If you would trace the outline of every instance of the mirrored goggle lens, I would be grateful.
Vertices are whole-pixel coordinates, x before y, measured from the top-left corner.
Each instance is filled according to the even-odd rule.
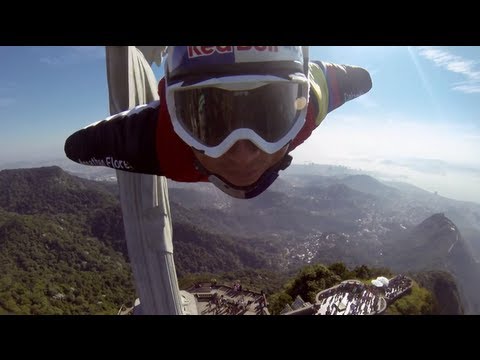
[[[251,129],[268,142],[276,142],[284,137],[297,121],[302,109],[306,106],[306,94],[302,94],[302,86],[296,83],[274,83],[247,90],[226,90],[214,87],[207,87],[183,90],[179,90],[174,93],[174,97],[177,119],[185,130],[202,144],[211,147],[219,145],[230,133],[237,129],[244,128]]]

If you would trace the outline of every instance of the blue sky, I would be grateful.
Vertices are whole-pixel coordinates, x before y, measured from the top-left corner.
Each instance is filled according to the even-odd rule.
[[[406,181],[450,197],[480,202],[480,47],[311,47],[311,59],[361,66],[369,70],[373,80],[373,87],[370,93],[348,103],[328,115],[309,140],[293,152],[295,162],[335,163],[371,171],[379,176]],[[22,160],[36,161],[62,157],[65,138],[75,131],[109,115],[104,47],[0,47],[0,117],[1,121],[0,144],[0,164]]]

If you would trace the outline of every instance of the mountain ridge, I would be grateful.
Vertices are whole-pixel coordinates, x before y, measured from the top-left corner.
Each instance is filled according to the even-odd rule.
[[[269,190],[253,201],[225,200],[220,194],[216,201],[208,201],[211,187],[205,186],[205,194],[189,189],[170,189],[174,234],[175,262],[180,276],[186,276],[195,272],[210,272],[249,269],[268,269],[279,272],[292,271],[311,262],[344,259],[351,265],[357,266],[369,259],[374,266],[388,264],[385,258],[389,258],[389,245],[394,250],[394,242],[385,243],[385,239],[395,233],[399,233],[399,239],[416,226],[407,224],[406,230],[390,216],[378,219],[376,214],[382,215],[381,197],[351,189],[345,184],[323,179],[321,186],[294,188],[286,181],[280,186],[290,188],[287,193]],[[0,198],[0,211],[5,214],[15,214],[19,216],[48,217],[44,222],[64,220],[62,224],[56,224],[66,229],[58,232],[65,243],[73,242],[69,228],[75,235],[75,247],[57,245],[49,251],[60,252],[78,248],[81,253],[82,239],[95,239],[100,247],[105,247],[127,259],[120,205],[118,199],[118,190],[110,184],[88,181],[65,173],[58,168],[43,168],[39,170],[31,169],[17,172],[0,172],[0,188],[9,201]],[[16,223],[0,222],[0,244],[7,239],[12,245],[11,234],[16,238],[24,236],[18,229],[27,228],[20,220]],[[451,252],[455,257],[455,264],[466,255],[454,247]],[[463,273],[457,271],[455,278],[468,276],[468,268]],[[70,259],[73,266],[79,266],[76,255]],[[443,222],[440,228],[448,231],[447,222]],[[23,201],[11,202],[15,196],[21,197]],[[40,229],[43,223],[39,220],[35,223]],[[423,232],[431,231],[425,224]],[[425,242],[431,244],[427,235]]]

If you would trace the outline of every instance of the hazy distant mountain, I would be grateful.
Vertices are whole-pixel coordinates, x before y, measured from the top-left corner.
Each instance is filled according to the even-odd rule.
[[[86,211],[92,208],[102,207],[105,203],[110,206],[115,203],[115,199],[108,190],[114,191],[112,187],[105,184],[76,177],[68,174],[57,166],[31,169],[0,170],[0,206],[3,210],[24,214],[47,213],[53,214],[60,213],[76,213],[80,210]]]
[[[411,204],[411,209],[426,218],[429,214],[442,212],[460,228],[467,247],[471,250],[473,255],[476,259],[480,259],[480,204],[470,202],[454,200],[429,192],[409,184],[398,182],[384,182],[387,184],[400,190],[403,198],[402,202]]]
[[[293,164],[286,169],[284,173],[288,175],[305,175],[328,176],[341,176],[361,174],[363,173],[362,171],[349,168],[345,166],[333,165],[328,165],[320,164],[311,163],[307,164]]]
[[[342,178],[338,181],[355,190],[366,193],[378,196],[394,198],[400,196],[400,191],[394,188],[385,185],[380,182],[372,177],[367,175],[353,175]]]
[[[445,270],[454,275],[458,283],[467,313],[478,313],[480,309],[480,290],[476,285],[480,277],[480,264],[474,259],[456,225],[442,213],[431,216],[409,231],[397,237],[392,245],[385,252],[385,262],[395,270],[408,271],[431,270]]]
[[[63,158],[56,158],[47,160],[35,161],[20,161],[0,164],[0,170],[9,169],[22,169],[46,167],[56,166],[60,167],[65,171],[73,175],[91,180],[106,181],[116,181],[116,175],[115,170],[107,167],[93,166],[89,166],[81,165],[65,157]]]
[[[430,192],[408,183],[396,181],[381,181],[388,186],[395,188],[399,190],[404,194],[416,195],[427,196],[436,196],[436,195]]]
[[[455,254],[457,249],[464,247],[463,240],[455,224],[442,213],[440,214],[435,214],[407,232],[400,235],[395,241],[391,262],[400,264],[403,268],[423,270],[425,267],[430,269],[432,265],[440,267],[444,267],[446,258],[449,258]]]

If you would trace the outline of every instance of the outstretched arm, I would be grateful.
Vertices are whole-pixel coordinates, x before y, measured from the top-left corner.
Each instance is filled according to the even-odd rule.
[[[339,107],[348,101],[358,97],[368,92],[372,87],[372,81],[369,72],[363,68],[349,65],[342,65],[319,61],[310,62],[310,75],[312,102],[315,114],[315,122],[317,127],[328,113]]]
[[[339,107],[348,101],[358,97],[368,92],[372,87],[372,81],[368,71],[360,67],[355,66],[334,64],[326,62],[317,61],[316,63],[322,70],[326,79],[328,90],[328,113]]]
[[[321,123],[328,113],[339,107],[348,101],[367,93],[372,88],[372,81],[368,71],[360,67],[345,65],[341,65],[318,61],[309,63],[310,70],[309,77],[311,87],[309,104],[306,123],[300,132],[289,147],[290,151],[294,149],[308,138],[316,127]]]
[[[67,157],[76,162],[86,165],[106,166],[114,169],[140,173],[161,175],[156,154],[155,141],[159,101],[155,101],[147,105],[143,105],[110,117],[106,119],[90,125],[83,129],[76,132],[67,138],[64,149]]]

